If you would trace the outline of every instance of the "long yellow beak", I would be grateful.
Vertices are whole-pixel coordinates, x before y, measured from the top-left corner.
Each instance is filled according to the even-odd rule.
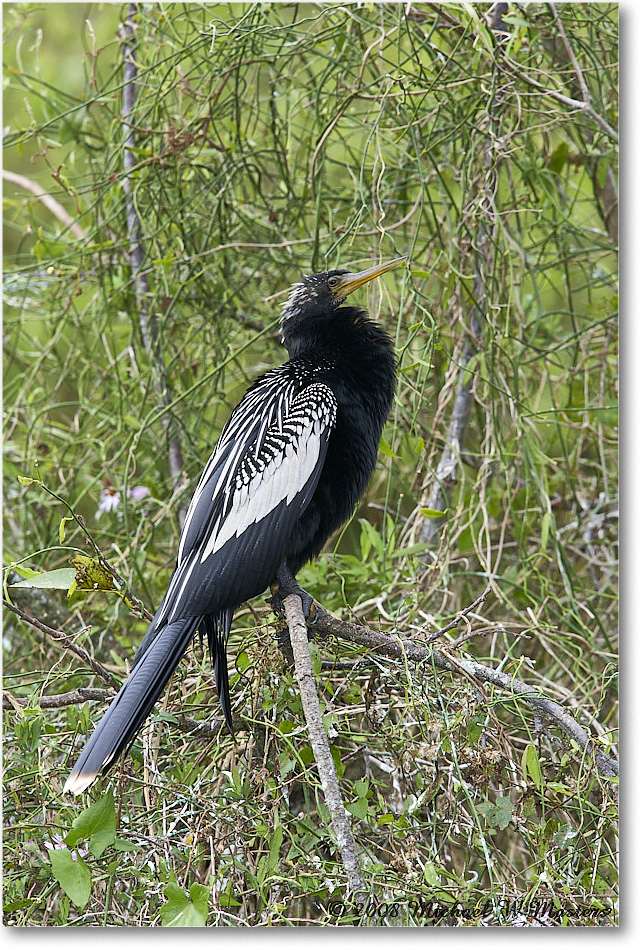
[[[338,285],[332,288],[333,295],[339,299],[343,299],[359,287],[373,279],[386,273],[406,261],[407,257],[402,257],[376,265],[357,273],[348,273],[340,276]]]

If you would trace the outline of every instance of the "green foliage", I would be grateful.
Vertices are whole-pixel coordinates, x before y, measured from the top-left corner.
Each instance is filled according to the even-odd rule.
[[[82,910],[88,902],[91,892],[91,872],[81,857],[71,851],[67,848],[51,850],[50,859],[52,870],[52,874],[63,890],[76,907]]]
[[[106,848],[115,843],[117,822],[113,795],[110,791],[86,809],[85,809],[73,820],[71,829],[65,837],[65,842],[70,847],[74,847],[80,841],[89,838],[88,848],[96,858],[101,857]]]
[[[411,266],[388,276],[359,299],[395,338],[399,367],[397,396],[368,493],[350,523],[299,579],[326,607],[395,636],[427,638],[491,586],[490,598],[441,642],[533,685],[570,709],[609,755],[617,742],[617,255],[607,192],[617,161],[617,8],[612,3],[510,6],[501,54],[484,5],[141,4],[138,21],[135,159],[129,178],[141,225],[148,314],[154,319],[169,392],[165,410],[158,399],[158,365],[146,355],[130,264],[125,195],[121,6],[5,4],[5,169],[40,187],[70,215],[77,232],[26,186],[5,182],[5,526],[6,597],[53,628],[63,630],[120,677],[146,627],[136,595],[152,610],[164,593],[178,546],[178,507],[186,502],[230,410],[254,376],[284,359],[276,331],[282,293],[303,272],[408,254]],[[230,642],[232,699],[246,726],[233,740],[197,729],[218,712],[209,663],[196,646],[120,770],[99,784],[89,807],[65,803],[60,792],[78,745],[100,715],[102,703],[45,705],[98,682],[82,662],[7,611],[5,630],[5,916],[14,925],[115,926],[328,923],[427,923],[427,901],[438,901],[439,921],[461,925],[520,922],[519,900],[555,902],[555,924],[614,924],[616,875],[614,783],[596,776],[577,746],[513,697],[422,666],[392,660],[340,641],[315,642],[314,659],[324,718],[375,905],[349,905],[293,678],[275,644],[270,609],[260,599],[237,613]],[[446,443],[457,390],[470,384],[472,407],[448,504],[435,506],[430,489]],[[175,486],[168,465],[169,420],[181,442],[185,482]],[[593,114],[567,104],[583,98],[568,42],[589,93]],[[436,548],[421,540],[427,524],[438,527]],[[119,572],[111,576],[96,550]]]
[[[513,804],[509,796],[499,796],[494,804],[483,802],[479,804],[478,809],[487,821],[491,828],[502,830],[507,828],[513,816],[515,809]]]
[[[164,890],[164,894],[167,898],[167,903],[161,907],[160,912],[163,926],[172,927],[186,927],[205,926],[207,920],[209,888],[196,883],[189,888],[189,897],[178,884],[170,882]]]

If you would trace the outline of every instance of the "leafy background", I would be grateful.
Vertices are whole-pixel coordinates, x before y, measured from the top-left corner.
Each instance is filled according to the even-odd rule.
[[[569,709],[609,755],[616,743],[617,525],[617,7],[613,4],[509,5],[500,47],[486,5],[189,4],[144,5],[138,14],[134,170],[124,172],[123,28],[128,8],[109,4],[5,5],[5,169],[34,183],[67,209],[73,228],[22,183],[5,180],[5,529],[9,582],[58,569],[73,578],[70,558],[102,551],[132,594],[153,611],[164,591],[178,546],[178,516],[232,407],[254,376],[285,358],[276,333],[283,293],[300,273],[408,255],[410,266],[379,281],[361,300],[395,338],[400,368],[397,396],[369,493],[346,529],[299,578],[330,610],[387,632],[424,639],[491,587],[486,601],[444,643],[530,683]],[[218,713],[211,671],[197,644],[128,759],[81,807],[60,795],[75,751],[105,702],[46,707],[42,699],[104,684],[50,637],[5,613],[5,921],[15,925],[289,924],[365,921],[343,898],[344,886],[291,674],[275,646],[270,610],[261,598],[237,612],[229,653],[235,711],[245,722],[236,740],[194,730]],[[330,639],[313,647],[321,697],[344,792],[381,923],[422,923],[429,898],[449,924],[615,923],[615,790],[569,742],[513,699],[465,679],[379,657]],[[146,626],[137,605],[114,590],[57,591],[10,586],[4,594],[49,626],[63,630],[120,678]],[[472,393],[472,408],[444,520],[436,519],[429,501],[459,387]],[[151,354],[145,349],[129,251],[124,182],[128,179],[141,225],[148,292],[143,303],[159,334]],[[183,478],[176,482],[168,462],[171,438],[181,442]]]

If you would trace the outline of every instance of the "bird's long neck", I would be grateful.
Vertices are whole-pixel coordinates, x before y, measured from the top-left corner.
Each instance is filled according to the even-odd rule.
[[[317,316],[298,332],[283,335],[291,360],[303,360],[311,366],[323,364],[333,366],[338,385],[346,385],[359,392],[364,399],[369,400],[376,415],[387,415],[394,393],[396,375],[393,343],[383,328],[369,318],[365,311],[356,307],[343,307],[325,316]]]
[[[283,325],[283,342],[287,349],[291,360],[301,358],[324,358],[337,357],[342,361],[347,358],[358,362],[362,359],[369,360],[385,353],[392,357],[393,345],[387,334],[378,324],[371,320],[363,309],[356,307],[342,307],[327,314],[320,314],[304,321],[292,321]]]

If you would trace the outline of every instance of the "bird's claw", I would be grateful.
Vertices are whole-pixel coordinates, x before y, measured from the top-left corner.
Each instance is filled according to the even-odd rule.
[[[304,617],[308,626],[308,639],[315,640],[315,632],[309,628],[317,623],[320,617],[326,616],[328,612],[318,604],[315,604],[313,597],[297,584],[290,585],[276,584],[272,586],[272,596],[270,602],[275,615],[283,615],[283,602],[288,595],[294,594],[301,599]],[[278,632],[277,638],[280,648],[286,641],[289,645],[289,634],[287,628]],[[319,636],[324,639],[328,635],[324,633]]]
[[[293,594],[297,596],[301,599],[304,616],[307,622],[315,622],[316,614],[316,610],[312,596],[303,589],[297,584],[286,586],[280,584],[272,588],[271,606],[275,614],[282,614],[284,611],[283,604],[287,596]]]

